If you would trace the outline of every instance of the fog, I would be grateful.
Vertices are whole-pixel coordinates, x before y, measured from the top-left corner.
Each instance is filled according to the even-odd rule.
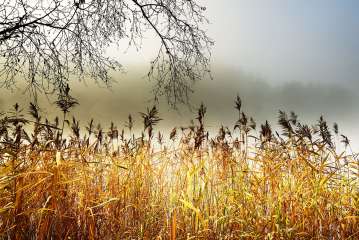
[[[330,123],[337,122],[343,133],[349,136],[353,141],[353,146],[359,150],[359,128],[357,127],[359,95],[359,16],[357,12],[359,1],[353,0],[344,1],[340,0],[299,1],[295,0],[226,0],[220,1],[210,0],[202,2],[207,8],[208,19],[212,22],[207,27],[208,33],[215,41],[212,58],[213,80],[205,79],[197,83],[194,88],[195,92],[190,99],[190,106],[179,106],[178,110],[171,109],[162,98],[159,104],[161,115],[165,120],[160,123],[159,128],[166,129],[174,126],[187,125],[195,116],[194,109],[202,102],[208,107],[206,125],[210,128],[215,128],[222,124],[233,126],[237,115],[233,107],[236,94],[240,95],[243,100],[245,111],[259,122],[268,120],[275,124],[278,110],[295,111],[303,121],[314,124],[321,115],[325,116]],[[153,84],[145,80],[149,61],[153,58],[158,46],[158,40],[155,35],[149,32],[144,35],[141,49],[127,48],[126,42],[121,43],[119,49],[112,48],[107,51],[124,65],[126,74],[115,73],[114,78],[117,82],[111,89],[100,87],[89,80],[85,83],[71,82],[74,96],[79,99],[80,104],[71,112],[80,119],[82,123],[88,121],[92,117],[106,125],[113,121],[121,127],[130,113],[136,117],[137,128],[142,128],[138,112],[144,111],[153,104],[151,90]],[[22,82],[19,81],[18,90],[1,90],[0,107],[3,112],[16,102],[20,103],[26,108],[30,97],[23,93]],[[54,95],[46,99],[43,95],[40,101],[44,114],[51,119],[60,112],[50,105],[55,101]]]
[[[357,88],[345,88],[338,84],[308,83],[295,82],[283,83],[273,83],[252,74],[222,66],[213,69],[213,80],[205,79],[197,83],[194,88],[194,93],[190,98],[190,105],[179,105],[177,111],[171,108],[166,104],[166,99],[162,98],[158,104],[161,116],[164,120],[159,124],[158,129],[167,130],[175,126],[189,125],[191,119],[195,119],[195,109],[203,102],[207,107],[206,125],[211,131],[222,125],[233,127],[238,115],[234,108],[234,100],[237,94],[243,99],[243,109],[248,115],[253,116],[259,124],[268,119],[274,127],[277,122],[278,110],[295,111],[299,116],[300,120],[309,124],[315,124],[321,115],[327,119],[330,125],[337,121],[342,133],[349,136],[353,141],[353,146],[359,150],[359,130],[356,124],[359,116],[356,105],[359,101],[359,92]],[[151,92],[152,83],[147,80],[145,76],[146,66],[130,66],[127,74],[117,74],[113,77],[117,82],[110,88],[99,86],[90,81],[86,83],[74,81],[71,86],[74,95],[79,101],[80,105],[75,107],[69,115],[75,115],[83,125],[92,118],[106,127],[112,121],[120,127],[123,127],[128,115],[132,114],[135,119],[135,127],[142,128],[139,112],[143,112],[154,104]],[[0,100],[0,107],[3,112],[9,109],[15,102],[19,102],[26,113],[28,108],[28,102],[32,100],[30,96],[23,92],[23,87],[19,86],[15,91],[4,90]],[[47,97],[41,96],[39,102],[43,115],[51,119],[61,112],[52,104],[56,100],[56,96]]]

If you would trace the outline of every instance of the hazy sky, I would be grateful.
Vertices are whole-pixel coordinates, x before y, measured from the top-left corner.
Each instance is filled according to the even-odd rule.
[[[212,0],[207,1],[209,17],[212,23],[210,27],[210,33],[216,39],[215,56],[216,61],[257,74],[272,82],[304,81],[308,82],[319,81],[327,82],[327,81],[350,85],[359,83],[359,1],[355,0],[262,0],[225,0],[219,1]]]
[[[359,67],[359,1],[354,0],[222,0],[200,0],[207,8],[207,14],[211,23],[208,27],[208,33],[215,41],[215,46],[213,50],[213,62],[222,64],[260,76],[273,83],[278,83],[294,81],[307,82],[319,81],[326,82],[344,83],[348,86],[354,85],[358,86]],[[125,62],[139,63],[151,59],[155,51],[153,39],[150,38],[144,41],[142,52],[131,51],[126,55]]]
[[[192,101],[194,105],[204,102],[208,105],[208,125],[213,126],[223,123],[234,124],[236,115],[233,108],[233,100],[237,92],[241,94],[248,112],[261,121],[269,119],[274,123],[278,108],[289,111],[294,110],[305,120],[314,123],[322,113],[332,122],[338,122],[345,133],[356,140],[355,146],[359,146],[359,129],[355,126],[359,115],[358,109],[359,99],[359,0],[205,0],[201,1],[207,8],[208,19],[212,22],[208,27],[208,33],[216,43],[213,52],[213,63],[214,81],[205,80],[196,85]],[[82,107],[78,107],[75,114],[86,120],[92,116],[100,120],[123,122],[128,114],[143,111],[149,103],[145,101],[152,97],[148,94],[152,85],[145,80],[148,64],[156,50],[156,41],[149,33],[143,43],[143,49],[139,51],[130,48],[125,55],[124,48],[117,51],[111,50],[111,55],[117,57],[124,65],[128,73],[124,75],[115,75],[119,82],[111,91],[77,84],[75,92],[80,99]],[[169,123],[182,124],[188,123],[193,114],[185,108],[180,113],[169,110],[165,104],[161,104],[160,108],[163,115],[169,119]],[[26,101],[19,92],[12,93],[5,91],[0,100],[0,107],[5,108],[15,101]],[[45,111],[52,113],[50,109]]]

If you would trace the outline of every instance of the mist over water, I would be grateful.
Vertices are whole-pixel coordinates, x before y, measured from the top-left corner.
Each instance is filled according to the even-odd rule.
[[[293,111],[297,113],[301,121],[310,125],[315,124],[321,115],[327,119],[330,127],[336,121],[342,133],[350,138],[354,149],[359,149],[359,129],[356,122],[359,117],[357,106],[359,100],[358,87],[347,88],[337,84],[291,82],[285,83],[273,83],[250,74],[223,67],[213,68],[213,80],[205,79],[194,85],[194,93],[190,99],[190,106],[184,105],[178,106],[177,110],[171,109],[167,104],[165,99],[161,99],[159,103],[160,117],[164,119],[156,129],[168,131],[175,126],[188,126],[196,116],[196,108],[203,102],[207,107],[205,123],[209,130],[216,131],[222,125],[232,128],[237,119],[238,114],[234,108],[234,100],[237,94],[242,98],[244,111],[255,119],[258,125],[268,119],[273,127],[277,126],[278,111],[283,110],[288,112]],[[110,89],[97,85],[91,81],[85,83],[74,80],[71,84],[73,94],[79,101],[80,105],[75,107],[71,112],[69,116],[75,115],[83,126],[92,118],[106,128],[113,122],[121,129],[130,113],[135,118],[135,128],[142,129],[143,125],[139,112],[145,112],[147,107],[151,107],[154,103],[151,92],[152,84],[145,77],[147,68],[140,66],[130,66],[126,74],[116,74],[114,78],[117,82]],[[14,91],[4,91],[0,99],[0,111],[7,111],[16,101],[24,108],[24,112],[28,112],[28,104],[31,99],[29,95],[23,94],[23,86]],[[56,95],[47,97],[41,96],[39,102],[44,117],[52,119],[57,115],[61,116],[60,112],[53,103],[56,99]]]

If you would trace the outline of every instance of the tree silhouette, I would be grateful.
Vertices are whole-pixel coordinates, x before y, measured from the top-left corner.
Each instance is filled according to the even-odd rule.
[[[154,97],[166,96],[170,105],[186,102],[189,94],[192,90],[192,83],[209,73],[210,48],[213,43],[202,28],[209,22],[204,15],[205,7],[200,6],[197,0],[51,0],[47,1],[39,0],[0,0],[0,74],[3,87],[11,88],[19,77],[26,79],[29,89],[33,94],[40,90],[49,93],[57,92],[59,95],[65,91],[70,78],[74,77],[87,78],[110,85],[111,81],[110,71],[122,69],[120,62],[106,56],[105,52],[107,48],[113,45],[119,45],[119,40],[123,39],[127,40],[129,45],[139,46],[146,31],[151,31],[155,33],[160,42],[157,55],[150,63],[148,78],[157,80],[154,89]]]

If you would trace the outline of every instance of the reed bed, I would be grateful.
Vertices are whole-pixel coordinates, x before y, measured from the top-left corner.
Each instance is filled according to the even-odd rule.
[[[301,123],[295,113],[288,114],[280,110],[278,124],[282,129],[277,133],[267,122],[259,126],[241,110],[242,102],[237,96],[235,107],[239,115],[234,127],[221,127],[216,135],[209,134],[205,127],[206,108],[202,104],[198,110],[196,121],[191,126],[174,128],[167,136],[155,130],[155,126],[160,120],[156,106],[141,114],[144,124],[143,133],[135,137],[133,119],[131,114],[124,129],[119,129],[113,124],[106,130],[92,120],[83,129],[75,118],[68,118],[69,111],[78,103],[66,94],[57,103],[64,116],[51,121],[41,116],[38,106],[31,104],[29,110],[22,110],[16,103],[12,110],[1,115],[0,126],[0,239],[239,239],[359,239],[359,162],[356,154],[351,151],[349,139],[340,133],[335,123],[332,130],[322,116],[312,127]]]

